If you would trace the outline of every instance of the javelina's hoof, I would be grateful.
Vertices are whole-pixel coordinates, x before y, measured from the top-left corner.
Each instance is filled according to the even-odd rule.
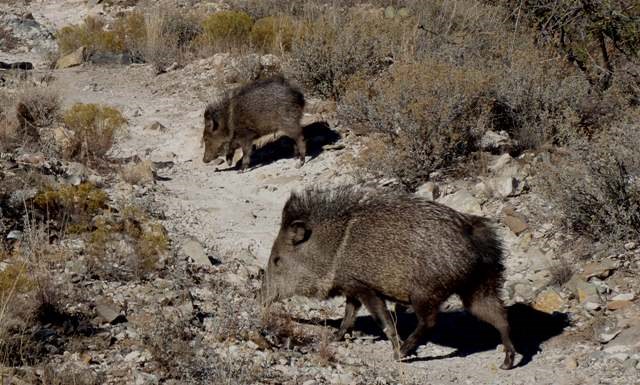
[[[500,369],[505,370],[509,370],[513,368],[514,366],[514,360],[515,356],[514,352],[507,352],[504,361],[500,367]]]

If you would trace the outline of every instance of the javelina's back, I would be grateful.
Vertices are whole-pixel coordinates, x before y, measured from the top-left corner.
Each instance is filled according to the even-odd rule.
[[[347,186],[332,190],[310,189],[298,194],[293,194],[285,205],[280,232],[275,242],[267,271],[265,289],[272,292],[271,298],[280,298],[295,294],[325,297],[341,294],[347,297],[346,313],[338,336],[342,337],[353,324],[358,307],[363,303],[372,315],[380,321],[399,356],[404,356],[413,350],[429,328],[433,326],[439,305],[452,294],[459,294],[467,308],[481,319],[495,326],[501,333],[507,352],[503,367],[510,368],[513,363],[513,348],[510,341],[505,312],[497,292],[502,282],[503,268],[501,244],[488,221],[480,217],[460,213],[448,207],[412,195],[397,193],[370,193]],[[384,303],[384,299],[412,305],[418,317],[419,323],[415,331],[401,346]]]
[[[292,85],[283,76],[276,76],[271,78],[253,82],[227,94],[219,104],[208,106],[205,111],[205,128],[203,137],[205,144],[205,163],[218,156],[226,154],[229,161],[229,152],[239,147],[243,149],[243,169],[248,166],[253,141],[258,138],[270,134],[280,133],[290,137],[296,141],[296,150],[300,155],[303,164],[306,153],[306,148],[300,123],[305,103],[304,97],[301,91]]]

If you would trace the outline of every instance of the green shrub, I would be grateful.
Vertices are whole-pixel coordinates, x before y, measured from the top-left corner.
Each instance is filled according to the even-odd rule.
[[[208,16],[202,23],[202,32],[198,38],[198,45],[215,50],[228,50],[247,45],[253,23],[253,21],[249,15],[243,12],[231,11],[221,11]]]
[[[294,39],[297,35],[299,27],[294,19],[288,16],[269,16],[257,20],[253,26],[251,32],[251,39],[253,43],[258,49],[270,52],[281,52],[290,50]]]
[[[76,104],[64,114],[63,120],[66,126],[73,134],[70,143],[71,150],[66,152],[73,158],[86,161],[103,157],[113,145],[115,134],[125,125],[126,121],[118,110],[110,107],[93,104]]]
[[[126,44],[121,33],[105,30],[105,23],[101,19],[89,16],[85,19],[84,24],[67,26],[57,31],[56,36],[57,41],[60,52],[64,55],[72,52],[83,46],[92,51],[115,53],[120,53],[125,52]]]
[[[40,192],[35,196],[33,201],[35,208],[42,212],[45,220],[50,219],[58,222],[60,228],[65,230],[70,233],[81,233],[88,230],[92,218],[104,209],[108,200],[108,196],[104,191],[89,183],[83,183],[77,186],[65,185],[53,187],[49,187]]]

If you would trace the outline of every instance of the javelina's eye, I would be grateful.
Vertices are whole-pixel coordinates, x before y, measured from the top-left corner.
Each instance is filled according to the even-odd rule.
[[[273,262],[274,266],[277,266],[280,261],[280,257],[274,257]]]

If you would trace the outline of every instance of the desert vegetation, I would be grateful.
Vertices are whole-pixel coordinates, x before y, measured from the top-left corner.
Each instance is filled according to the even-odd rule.
[[[397,189],[493,219],[505,249],[505,281],[499,289],[513,320],[517,353],[540,352],[514,374],[501,374],[504,383],[540,381],[540,370],[587,383],[603,373],[622,383],[638,374],[637,334],[640,215],[640,6],[633,1],[507,0],[266,0],[176,1],[114,0],[98,2],[0,2],[0,47],[3,61],[34,60],[36,71],[0,66],[0,383],[8,376],[32,384],[167,383],[388,384],[486,382],[497,378],[493,367],[486,369],[498,340],[457,312],[438,319],[435,342],[404,363],[391,362],[389,341],[363,317],[344,342],[330,338],[344,312],[342,303],[319,304],[296,299],[262,310],[255,296],[287,193],[303,184],[329,184],[350,178],[375,189]],[[200,164],[203,114],[211,98],[273,74],[283,75],[302,90],[306,101],[302,129],[311,156],[299,170],[277,156],[295,152],[295,146],[271,132],[274,144],[250,150],[261,165],[243,174]],[[42,55],[30,30],[56,25],[38,38],[50,39],[58,52]],[[571,329],[521,326],[538,321],[518,305],[534,309],[553,325],[569,320]],[[318,126],[340,137],[338,144],[316,145]],[[414,315],[393,311],[394,329]],[[71,56],[73,69],[50,65]],[[544,340],[562,332],[564,340],[545,345]],[[63,14],[67,5],[79,14]]]

